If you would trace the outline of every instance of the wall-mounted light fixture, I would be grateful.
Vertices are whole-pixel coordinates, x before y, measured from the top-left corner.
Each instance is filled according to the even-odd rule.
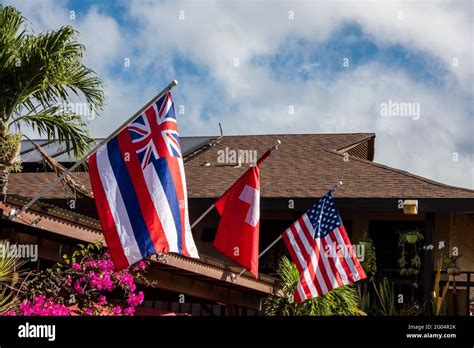
[[[417,215],[418,213],[418,200],[404,200],[403,203],[403,208],[404,214],[409,215]]]

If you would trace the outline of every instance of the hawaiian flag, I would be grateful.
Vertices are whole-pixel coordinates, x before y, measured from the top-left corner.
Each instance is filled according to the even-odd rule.
[[[293,294],[296,304],[315,297],[321,296],[335,288],[366,278],[366,275],[354,251],[334,202],[331,191],[317,202],[281,235],[300,274],[300,279]]]
[[[148,256],[160,253],[174,252],[187,256],[198,258],[198,254],[192,235],[189,223],[186,182],[178,129],[171,95],[169,91],[158,99],[126,127],[89,157],[89,175],[103,232],[113,261],[117,269],[123,269]]]

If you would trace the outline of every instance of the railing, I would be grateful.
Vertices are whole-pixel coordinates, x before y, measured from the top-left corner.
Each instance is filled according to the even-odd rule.
[[[448,275],[448,278],[448,279],[442,279],[441,283],[445,284],[449,280],[450,282],[450,288],[454,290],[454,283],[456,289],[460,287],[466,289],[465,299],[466,315],[470,316],[474,316],[474,295],[471,299],[471,290],[474,286],[474,271],[461,271],[455,275],[453,283],[453,276]],[[457,301],[453,301],[453,307],[454,313],[457,313]],[[441,271],[441,275],[447,275],[447,271]],[[465,281],[458,280],[459,278],[463,279],[463,275],[467,276],[466,277]],[[437,274],[434,271],[433,274]]]
[[[422,283],[421,275],[418,280],[419,288],[415,289],[412,285],[413,281],[406,276],[402,277],[399,274],[399,270],[393,269],[385,269],[378,273],[375,278],[377,283],[385,277],[393,284],[396,293],[405,293],[409,295],[411,301],[416,300],[420,303],[424,303],[423,294],[423,287],[427,285]],[[465,309],[466,307],[465,315],[474,316],[474,295],[471,299],[471,291],[474,287],[474,271],[462,271],[457,274],[454,279],[455,281],[455,287],[458,291],[461,288],[466,290],[465,297]],[[448,276],[447,271],[441,271],[442,277],[440,284],[441,288],[449,279],[450,283],[450,288],[453,292],[454,281],[453,283],[453,276]],[[458,314],[458,304],[457,299],[452,302],[453,313]],[[436,275],[436,271],[434,271],[432,280],[434,281]],[[430,288],[430,295],[431,293],[433,284],[429,284]]]

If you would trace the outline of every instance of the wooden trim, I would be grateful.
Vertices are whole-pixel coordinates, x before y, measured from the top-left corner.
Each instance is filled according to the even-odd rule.
[[[423,293],[425,302],[429,302],[431,298],[431,294],[433,282],[433,278],[432,276],[434,269],[434,249],[430,250],[425,250],[424,254],[423,279]],[[424,245],[434,245],[435,223],[435,213],[427,213],[425,218],[424,237]]]
[[[157,283],[157,287],[181,294],[197,297],[221,303],[238,305],[257,310],[262,310],[262,296],[240,290],[236,290],[209,282],[198,280],[188,277],[183,276],[170,272],[159,269],[155,266],[150,269],[147,275],[147,277]]]
[[[271,294],[276,294],[280,289],[273,281],[272,283],[254,279],[245,275],[245,274],[233,280],[232,274],[236,274],[228,269],[224,269],[220,267],[213,266],[196,259],[186,258],[176,254],[165,254],[161,262],[167,266],[176,268],[199,275],[203,275],[208,278],[217,280],[230,284],[228,285],[240,286],[270,295]]]
[[[342,212],[403,212],[403,210],[398,208],[398,201],[408,199],[418,199],[418,209],[419,213],[434,212],[474,212],[474,198],[424,198],[410,197],[388,198],[339,198],[335,197],[335,202],[338,208]],[[300,198],[286,197],[262,197],[260,206],[263,211],[289,211],[288,206],[289,200],[293,200],[295,208],[291,211],[300,212],[304,212],[321,197]],[[215,198],[189,198],[189,209],[195,212],[203,211],[211,204],[215,203]]]
[[[188,287],[190,282],[196,282],[205,284],[212,287],[211,282],[199,281],[195,279],[197,275],[202,279],[217,280],[222,288],[235,287],[234,292],[238,293],[247,294],[250,292],[260,293],[259,299],[263,295],[273,294],[277,292],[279,288],[275,280],[267,276],[262,276],[262,280],[256,280],[245,275],[245,274],[234,280],[232,276],[236,272],[224,265],[213,265],[198,259],[193,259],[174,254],[165,254],[162,265],[169,268],[173,268],[173,271],[177,273],[187,273],[186,277],[175,275],[181,283],[186,283]],[[39,230],[43,230],[49,233],[54,233],[69,238],[92,243],[103,239],[103,235],[98,231],[68,223],[61,219],[57,219],[46,214],[33,211],[29,209],[16,218],[13,222],[31,227],[32,231]],[[13,210],[18,210],[20,207],[0,202],[0,218],[4,220],[8,220],[9,213]],[[30,226],[34,220],[38,222],[35,227]],[[232,298],[237,298],[237,295],[232,293]],[[249,308],[256,308],[254,304]],[[167,286],[173,286],[171,283]]]
[[[57,219],[53,219],[49,215],[28,210],[22,213],[20,217],[15,219],[13,222],[29,226],[35,221],[39,219],[35,228],[63,236],[88,242],[95,242],[104,238],[100,232],[100,231],[90,229],[63,222]],[[8,218],[10,211],[19,209],[19,207],[0,202],[1,219],[8,220]]]

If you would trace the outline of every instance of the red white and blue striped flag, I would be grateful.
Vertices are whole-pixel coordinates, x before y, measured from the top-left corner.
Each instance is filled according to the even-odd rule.
[[[187,193],[183,161],[176,118],[170,92],[169,91],[154,102],[142,113],[126,127],[89,157],[89,174],[99,216],[105,238],[113,261],[117,269],[123,269],[148,256],[158,253],[174,252],[187,256],[199,258],[189,225]]]
[[[323,295],[335,288],[366,278],[366,275],[354,251],[332,197],[331,191],[317,202],[291,226],[283,233],[282,237],[300,274],[300,279],[294,293],[295,302],[299,303],[306,300]]]

